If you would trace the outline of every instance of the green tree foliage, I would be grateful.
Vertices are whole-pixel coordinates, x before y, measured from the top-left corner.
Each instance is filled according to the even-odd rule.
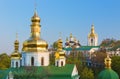
[[[55,65],[55,55],[54,57],[55,53],[56,52],[52,52],[51,54],[50,52],[50,65]]]
[[[78,71],[79,75],[81,75],[81,71],[83,70],[84,65],[82,63],[83,56],[82,52],[77,51],[73,50],[72,50],[70,54],[66,57],[66,63],[69,64],[76,64]]]
[[[57,49],[57,42],[58,41],[54,42],[52,46],[53,46],[54,49]]]
[[[91,67],[94,73],[96,79],[97,77],[97,76],[104,68],[104,60],[106,57],[106,53],[102,51],[98,51],[98,52],[93,53],[91,57],[91,60],[92,64],[98,64],[96,65],[98,66],[94,65]]]
[[[104,65],[104,60],[106,57],[107,56],[105,52],[98,51],[98,52],[93,53],[91,58],[92,62],[92,63],[96,63]]]
[[[112,59],[112,69],[116,71],[118,74],[120,78],[120,56],[113,56]]]
[[[108,39],[105,39],[101,42],[100,46],[105,47],[112,47],[116,41],[116,40],[112,38],[113,39],[106,38]]]
[[[80,79],[94,79],[94,74],[92,70],[87,68],[86,66],[82,71],[80,77]]]
[[[0,69],[6,69],[10,67],[10,57],[5,53],[1,54],[0,55]]]

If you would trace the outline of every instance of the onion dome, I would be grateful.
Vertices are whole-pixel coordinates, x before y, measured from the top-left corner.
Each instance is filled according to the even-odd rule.
[[[57,42],[58,47],[57,45],[58,49],[56,50],[61,51],[63,47],[62,44],[63,43],[62,40],[63,39],[59,39]]]
[[[62,48],[63,48],[62,43],[63,43],[62,39],[59,39],[57,42],[57,46],[58,44],[57,48],[58,47],[56,52],[55,55],[56,60],[57,59],[61,58],[65,58],[65,53]]]
[[[89,33],[88,38],[92,38],[90,37],[94,38],[97,37],[97,33],[96,35],[94,28],[94,25],[92,23],[92,26],[90,34]]]
[[[32,24],[31,25],[31,35],[29,39],[25,41],[24,40],[22,51],[27,52],[25,53],[30,52],[36,52],[45,51],[49,51],[47,50],[48,46],[48,43],[44,40],[40,38],[41,29],[40,20],[39,15],[38,17],[36,10],[32,18],[31,19]]]
[[[19,41],[17,40],[15,40],[14,44],[14,48],[15,48],[13,53],[11,55],[11,59],[20,59],[21,57],[19,51]]]
[[[38,16],[36,10],[34,14],[34,15],[31,19],[32,22],[40,22],[40,17]]]
[[[97,79],[119,79],[119,77],[117,73],[113,70],[111,68],[111,59],[108,55],[106,59],[105,57],[105,70],[101,71],[100,74],[99,74]]]
[[[37,40],[26,40],[23,44],[23,49],[21,49],[25,52],[34,52],[47,51],[48,46],[47,42],[41,39]]]

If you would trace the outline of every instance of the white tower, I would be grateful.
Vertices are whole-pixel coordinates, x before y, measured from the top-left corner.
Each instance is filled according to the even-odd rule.
[[[22,54],[22,66],[48,66],[49,64],[49,57],[48,46],[47,42],[41,39],[40,35],[41,31],[40,18],[37,14],[36,10],[32,18],[31,19],[32,24],[31,25],[31,34],[30,38],[23,43]]]
[[[55,66],[60,67],[65,66],[66,62],[65,53],[66,52],[62,50],[63,46],[62,45],[63,41],[62,43],[62,39],[59,39],[57,42],[58,48],[55,54]]]
[[[13,53],[11,55],[11,67],[15,68],[20,67],[20,61],[21,57],[19,51],[19,41],[16,39],[14,43],[14,48],[15,48]]]
[[[93,26],[92,24],[91,31],[88,35],[88,46],[97,46],[98,44],[98,36],[95,32],[94,28],[94,24]]]

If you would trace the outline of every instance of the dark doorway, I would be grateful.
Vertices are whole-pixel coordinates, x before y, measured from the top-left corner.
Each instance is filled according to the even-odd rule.
[[[18,62],[16,62],[16,67],[18,67]]]
[[[57,67],[59,63],[57,60]]]
[[[34,57],[32,57],[31,60],[31,66],[34,66]]]
[[[61,66],[63,66],[63,61],[61,61]]]
[[[41,60],[41,64],[43,67],[44,63],[44,57],[42,57]]]

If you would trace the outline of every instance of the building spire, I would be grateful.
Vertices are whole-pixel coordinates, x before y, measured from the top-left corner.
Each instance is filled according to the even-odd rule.
[[[37,13],[37,4],[36,0],[34,0],[34,16],[38,16]]]
[[[62,39],[62,33],[60,31],[59,35],[59,39]]]
[[[71,32],[70,34],[70,38],[74,37],[73,36]]]
[[[16,40],[18,40],[18,33],[16,33]]]
[[[31,37],[33,40],[37,40],[40,39],[41,27],[40,22],[40,18],[37,13],[36,6],[36,0],[34,0],[35,4],[34,3],[34,8],[35,8],[33,17],[31,19],[32,24],[31,25]]]
[[[16,52],[19,51],[19,44],[18,37],[18,33],[16,33],[16,39],[14,43],[14,47]]]
[[[92,24],[91,27],[91,33],[95,34],[94,33],[95,31],[94,30],[94,24]]]
[[[105,68],[111,69],[111,62],[112,64],[111,59],[109,56],[109,55],[108,53],[106,58],[105,59],[105,63],[104,61],[105,65]]]

